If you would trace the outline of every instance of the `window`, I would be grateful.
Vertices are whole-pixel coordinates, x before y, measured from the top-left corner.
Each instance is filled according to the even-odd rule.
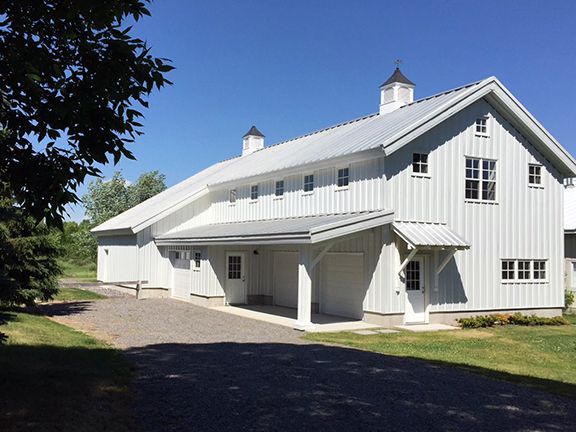
[[[531,165],[533,164],[529,165],[529,176],[528,174],[529,185],[533,185],[540,186],[542,182],[541,181],[541,168],[543,168],[539,165]]]
[[[235,189],[231,189],[229,192],[229,202],[232,203],[236,203],[237,195],[237,190]]]
[[[530,261],[526,260],[519,260],[518,263],[518,279],[521,280],[525,280],[530,279]]]
[[[466,158],[465,198],[471,200],[494,201],[496,200],[496,161],[476,158]]]
[[[407,263],[406,270],[406,279],[405,277],[406,285],[406,291],[415,291],[420,290],[420,283],[421,285],[420,276],[420,262],[415,260],[416,261],[411,261]]]
[[[193,256],[194,264],[194,268],[196,269],[200,269],[201,263],[201,252],[199,251],[194,251]]]
[[[427,174],[428,172],[428,154],[414,153],[413,154],[413,161],[412,163],[413,173]]]
[[[546,261],[543,260],[533,261],[533,278],[536,280],[542,280],[546,279]]]
[[[314,189],[314,175],[312,174],[308,175],[305,175],[304,177],[304,181],[303,188],[304,192],[312,192]]]
[[[284,180],[280,180],[275,182],[275,196],[278,197],[282,197],[284,194]]]
[[[259,185],[252,185],[251,188],[251,200],[257,200],[259,195]]]
[[[349,168],[348,167],[344,168],[338,169],[337,174],[337,186],[340,188],[344,188],[349,186]]]
[[[189,251],[175,251],[174,254],[174,258],[180,260],[190,260],[191,256]]]
[[[228,279],[241,279],[241,256],[235,255],[228,257]]]
[[[475,125],[475,129],[476,135],[485,136],[489,135],[488,134],[488,118],[486,117],[482,117],[477,119]]]
[[[515,261],[511,260],[502,260],[502,280],[514,280],[515,278]]]

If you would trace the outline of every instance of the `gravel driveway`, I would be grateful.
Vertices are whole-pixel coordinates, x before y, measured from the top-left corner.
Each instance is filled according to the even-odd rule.
[[[129,358],[137,367],[135,407],[142,431],[331,431],[576,431],[576,402],[459,370],[414,360],[391,357],[344,348],[305,342],[293,330],[172,300],[136,300],[132,298],[113,298],[94,302],[53,305],[46,310],[60,321],[105,338],[124,350]]]

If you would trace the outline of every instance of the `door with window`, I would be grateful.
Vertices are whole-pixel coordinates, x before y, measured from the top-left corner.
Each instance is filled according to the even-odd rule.
[[[245,259],[245,253],[241,252],[230,252],[226,254],[226,304],[246,304],[246,277],[245,270],[246,266]]]
[[[405,285],[406,291],[405,314],[405,323],[424,323],[426,319],[425,284],[425,259],[422,257],[417,257],[408,263],[405,269]]]

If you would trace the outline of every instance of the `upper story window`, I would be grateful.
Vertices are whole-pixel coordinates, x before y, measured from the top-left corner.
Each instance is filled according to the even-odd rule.
[[[256,184],[251,186],[251,195],[250,193],[251,200],[257,200],[259,196],[259,185]]]
[[[424,174],[428,174],[428,154],[418,153],[413,153],[413,158],[412,167],[413,173]]]
[[[284,180],[280,180],[275,182],[275,196],[278,197],[282,197],[284,194]]]
[[[540,165],[530,164],[528,168],[529,168],[528,179],[529,185],[534,186],[541,186],[542,182],[542,176],[541,169],[542,167]]]
[[[199,270],[201,265],[201,252],[199,251],[194,251],[193,256],[194,265],[194,269]]]
[[[237,197],[237,190],[235,189],[230,189],[229,192],[229,202],[232,203],[236,203]]]
[[[303,190],[305,192],[312,192],[314,189],[314,174],[304,175]]]
[[[486,117],[483,117],[476,119],[475,126],[475,134],[481,136],[487,136],[489,135],[488,128],[488,118]]]
[[[349,167],[344,167],[346,168],[342,168],[338,169],[337,174],[337,186],[340,188],[344,188],[349,186]]]
[[[470,200],[491,201],[496,201],[496,161],[477,158],[466,158],[465,196],[465,198]]]

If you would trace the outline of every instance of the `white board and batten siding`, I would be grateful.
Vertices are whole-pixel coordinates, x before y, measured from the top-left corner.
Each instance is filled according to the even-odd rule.
[[[108,236],[99,238],[97,253],[97,280],[104,282],[130,282],[138,280],[138,248],[136,236]]]

